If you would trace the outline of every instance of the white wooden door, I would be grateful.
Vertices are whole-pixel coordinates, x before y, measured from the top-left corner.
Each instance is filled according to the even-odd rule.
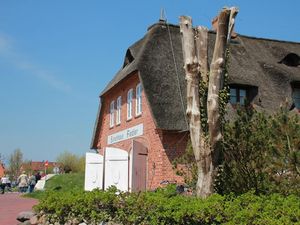
[[[131,166],[129,167],[131,168],[130,175],[131,191],[142,191],[146,190],[147,186],[147,148],[141,143],[137,141],[133,140],[132,144],[132,148],[130,161]]]
[[[105,189],[106,189],[111,186],[116,186],[119,190],[124,191],[128,191],[128,152],[124,150],[116,148],[108,147],[107,147],[105,151],[105,172],[104,185]]]
[[[86,157],[85,174],[85,186],[84,188],[86,191],[90,191],[96,188],[102,189],[103,187],[103,156],[99,154],[95,153],[86,153]]]

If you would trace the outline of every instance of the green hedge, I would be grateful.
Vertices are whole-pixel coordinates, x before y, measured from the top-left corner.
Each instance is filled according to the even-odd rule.
[[[169,187],[165,189],[160,189],[155,192],[133,193],[119,193],[116,189],[112,188],[106,192],[97,190],[90,192],[77,191],[62,193],[49,192],[40,202],[35,208],[38,212],[43,211],[48,217],[50,222],[55,222],[64,223],[75,218],[80,222],[96,223],[102,221],[112,221],[123,224],[300,224],[300,197],[293,195],[287,197],[277,194],[256,196],[252,191],[237,197],[231,195],[223,196],[216,194],[204,200],[195,197],[189,196],[176,195],[175,187]]]

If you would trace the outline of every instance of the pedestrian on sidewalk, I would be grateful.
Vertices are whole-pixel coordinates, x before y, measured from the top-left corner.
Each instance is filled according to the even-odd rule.
[[[35,176],[36,180],[37,183],[41,178],[40,172],[38,171]]]
[[[4,190],[3,192],[4,188],[2,182],[2,177],[0,177],[0,188],[1,194],[4,194]]]
[[[7,175],[4,175],[1,179],[1,187],[2,191],[1,194],[4,194],[5,193],[5,189],[8,184],[9,182],[10,184],[9,179]]]
[[[7,190],[11,192],[12,191],[11,188],[11,181],[8,175],[6,175],[7,179],[7,183],[6,184]]]
[[[29,178],[29,188],[28,189],[29,193],[32,193],[36,184],[36,176],[32,174]]]
[[[27,176],[25,171],[23,171],[21,175],[18,178],[18,183],[19,191],[23,193],[26,192],[26,191],[28,187],[28,176]]]

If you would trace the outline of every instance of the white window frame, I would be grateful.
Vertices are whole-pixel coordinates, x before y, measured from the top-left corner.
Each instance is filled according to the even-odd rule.
[[[132,112],[133,96],[133,89],[130,89],[127,93],[127,120],[133,119],[132,118]]]
[[[121,111],[122,99],[120,95],[117,99],[117,103],[116,118],[116,123],[118,126],[121,122]]]
[[[142,114],[142,86],[140,82],[136,87],[136,116],[138,116]]]
[[[112,101],[110,104],[110,127],[113,127],[114,125],[114,117],[115,105],[115,101]]]

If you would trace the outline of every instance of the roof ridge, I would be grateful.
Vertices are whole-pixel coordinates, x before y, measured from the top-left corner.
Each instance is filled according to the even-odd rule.
[[[282,43],[287,43],[296,44],[300,44],[300,42],[292,41],[282,40],[269,38],[257,37],[246,35],[241,34],[237,33],[238,35],[238,36],[247,38],[251,39],[260,40],[270,41]]]
[[[239,36],[252,39],[258,40],[262,40],[278,42],[284,43],[299,44],[300,44],[300,40],[299,42],[293,41],[284,40],[280,39],[276,39],[260,37],[250,36],[252,35],[246,35],[238,33],[237,32],[238,36]],[[164,24],[169,26],[171,27],[180,28],[179,25],[170,23],[165,23]],[[156,23],[155,23],[150,26],[149,26],[148,30],[152,29],[154,26],[158,25],[162,25],[163,23],[162,22],[158,22]],[[211,30],[209,30],[209,33],[216,33],[215,31]]]

